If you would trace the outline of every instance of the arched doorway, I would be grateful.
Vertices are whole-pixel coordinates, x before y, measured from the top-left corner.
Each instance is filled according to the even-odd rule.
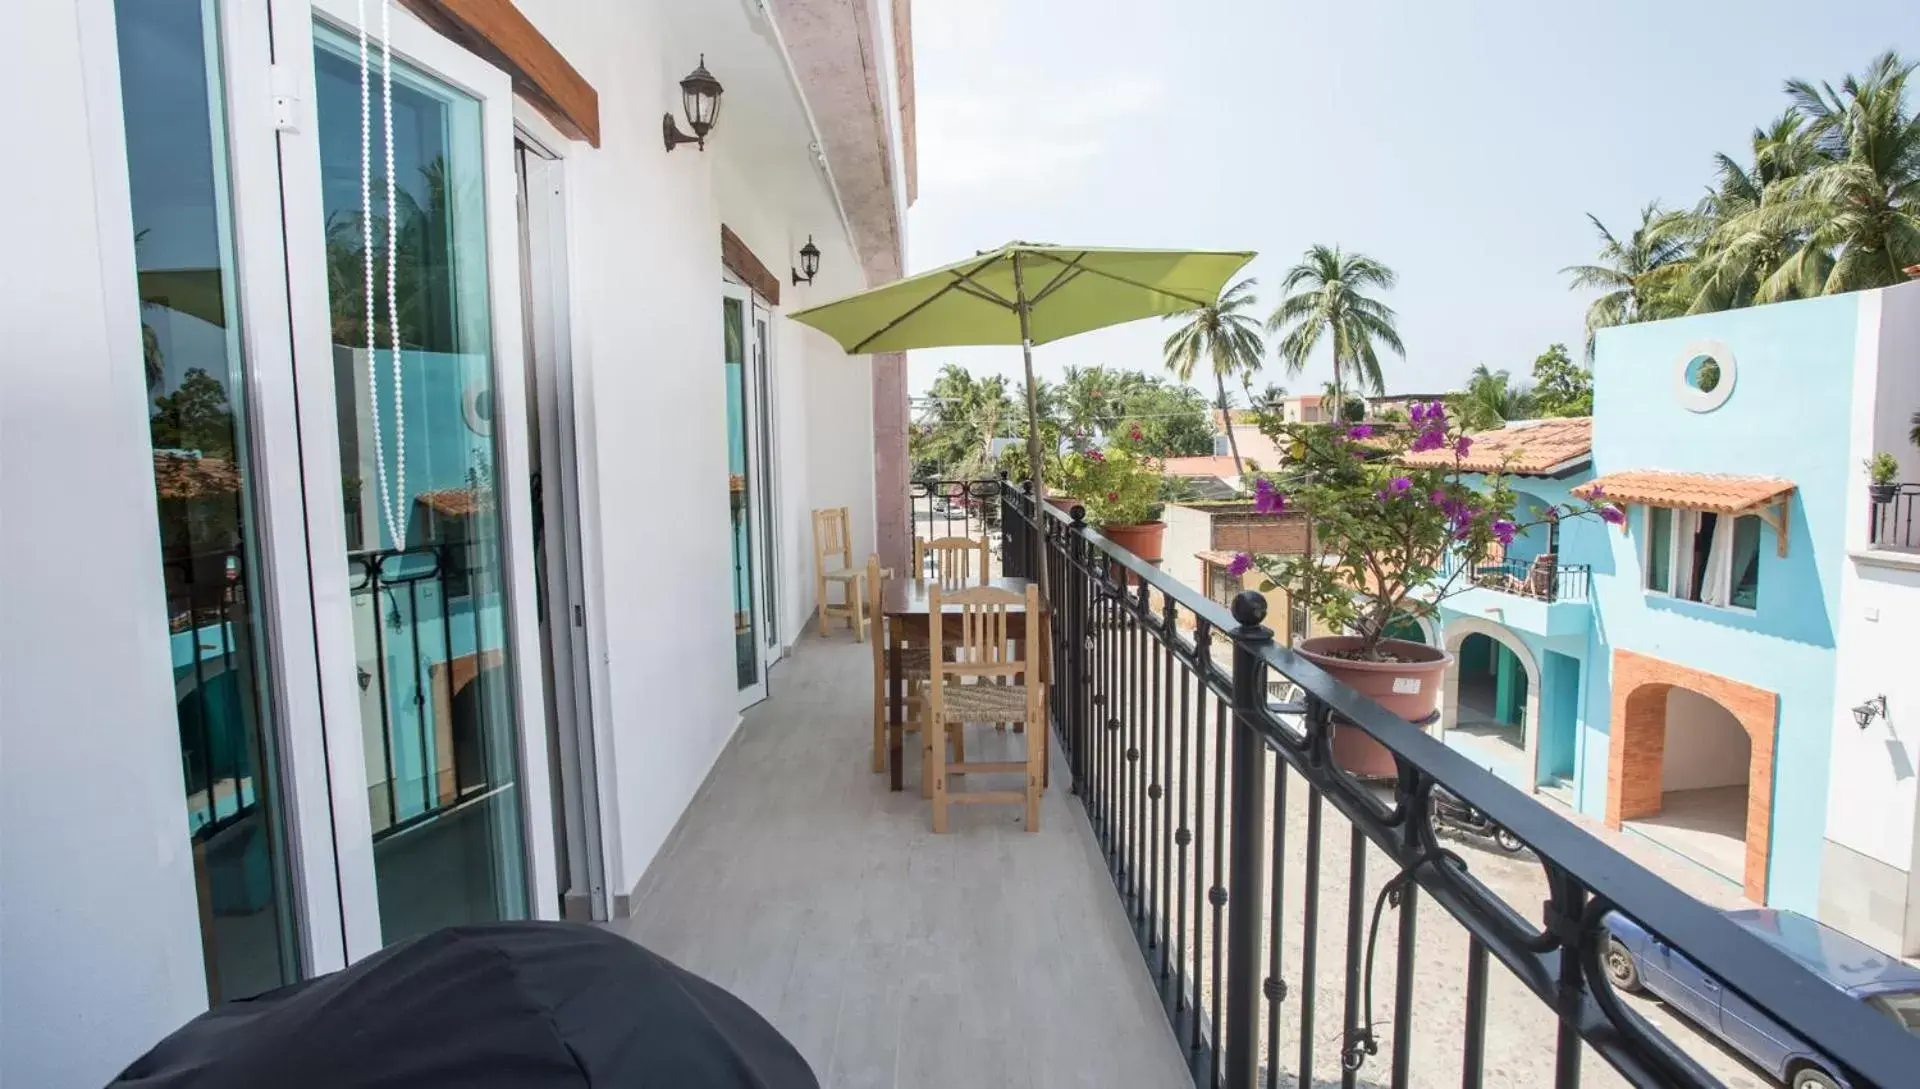
[[[1613,707],[1609,756],[1607,825],[1615,830],[1631,823],[1636,830],[1741,883],[1747,899],[1765,903],[1770,842],[1770,809],[1777,695],[1749,685],[1632,652],[1614,652]]]
[[[1510,779],[1531,790],[1537,782],[1536,765],[1540,714],[1541,672],[1532,653],[1517,635],[1497,624],[1469,616],[1450,620],[1445,631],[1445,648],[1451,657],[1444,680],[1442,732],[1449,744],[1497,771],[1507,768]]]

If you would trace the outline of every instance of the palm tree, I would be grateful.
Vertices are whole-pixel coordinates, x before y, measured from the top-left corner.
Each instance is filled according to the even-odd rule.
[[[1229,286],[1214,304],[1180,315],[1168,315],[1169,319],[1184,318],[1185,323],[1166,339],[1163,350],[1166,364],[1180,382],[1189,383],[1198,364],[1205,360],[1216,381],[1219,408],[1238,476],[1244,478],[1245,470],[1231,424],[1231,405],[1227,389],[1229,378],[1245,386],[1262,366],[1264,348],[1257,319],[1245,312],[1257,304],[1252,292],[1257,280],[1247,277]]]
[[[1492,371],[1484,364],[1476,367],[1469,379],[1465,390],[1454,402],[1462,428],[1472,431],[1496,429],[1513,420],[1532,418],[1537,408],[1533,390],[1523,382],[1517,384],[1507,370]]]
[[[1599,288],[1606,292],[1589,306],[1586,317],[1587,359],[1592,359],[1595,333],[1602,328],[1676,315],[1686,308],[1676,301],[1698,226],[1688,214],[1663,210],[1657,201],[1642,207],[1640,225],[1623,242],[1594,215],[1587,215],[1603,241],[1597,263],[1561,269],[1572,277],[1573,289]]]
[[[1751,305],[1765,282],[1804,244],[1806,232],[1786,224],[1771,212],[1788,190],[1783,183],[1805,176],[1823,160],[1803,114],[1792,108],[1751,135],[1752,167],[1745,167],[1725,153],[1715,155],[1716,184],[1693,214],[1700,224],[1702,240],[1691,273],[1689,313],[1701,313]],[[1822,279],[1832,263],[1823,255],[1809,255],[1807,269]],[[1802,293],[1788,287],[1789,297]]]
[[[970,476],[989,465],[993,439],[998,438],[1003,425],[1019,419],[1005,376],[997,375],[981,380],[958,365],[946,364],[928,391],[922,417],[913,430],[913,460],[938,476]]]
[[[1847,76],[1838,91],[1826,83],[1817,88],[1803,80],[1790,80],[1785,88],[1807,120],[1808,135],[1824,159],[1803,175],[1778,182],[1779,196],[1746,215],[1742,226],[1755,231],[1802,232],[1799,247],[1761,285],[1756,298],[1763,303],[1802,294],[1826,294],[1891,285],[1904,281],[1903,267],[1920,262],[1920,120],[1906,107],[1906,84],[1915,67],[1889,51],[1874,59],[1864,77]]]
[[[1343,253],[1339,248],[1315,244],[1285,276],[1281,288],[1288,293],[1267,320],[1268,332],[1286,331],[1278,347],[1290,375],[1300,374],[1323,336],[1330,341],[1333,359],[1333,384],[1337,402],[1345,389],[1343,377],[1348,367],[1358,371],[1362,384],[1377,394],[1385,392],[1376,344],[1383,345],[1404,359],[1405,351],[1395,325],[1397,317],[1391,308],[1363,293],[1368,287],[1390,290],[1398,280],[1392,269],[1361,253]]]

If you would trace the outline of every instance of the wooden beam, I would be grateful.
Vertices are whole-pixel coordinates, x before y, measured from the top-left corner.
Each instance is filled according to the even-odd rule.
[[[406,7],[440,33],[506,71],[512,77],[514,88],[569,138],[583,140],[595,148],[601,146],[597,92],[510,0],[400,0]]]
[[[753,252],[739,236],[723,223],[721,227],[721,249],[723,264],[771,305],[779,305],[781,281]]]

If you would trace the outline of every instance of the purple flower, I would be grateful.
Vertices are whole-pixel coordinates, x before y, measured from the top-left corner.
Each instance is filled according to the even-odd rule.
[[[1376,498],[1378,502],[1385,503],[1389,497],[1387,491],[1384,489],[1376,492]]]
[[[1466,435],[1461,435],[1457,440],[1454,447],[1456,457],[1461,458],[1467,457],[1472,444],[1472,439]]]
[[[1429,427],[1442,428],[1446,425],[1446,411],[1443,401],[1436,400],[1428,404],[1425,419]]]
[[[1424,430],[1414,439],[1409,448],[1410,452],[1417,453],[1438,449],[1446,444],[1444,433],[1439,430]]]
[[[1589,494],[1591,498],[1600,498],[1606,495],[1605,488],[1597,483],[1591,486]]]
[[[1442,506],[1443,510],[1446,509],[1447,500],[1445,494],[1442,490],[1436,490],[1431,493],[1429,498],[1432,503],[1437,506]]]
[[[1599,508],[1599,515],[1601,519],[1609,524],[1617,525],[1624,524],[1626,517],[1624,510],[1617,506],[1610,505]]]
[[[1417,424],[1421,423],[1425,420],[1426,411],[1425,406],[1420,403],[1414,402],[1409,410],[1410,422]]]
[[[1396,477],[1391,480],[1389,486],[1392,491],[1396,493],[1403,493],[1410,489],[1411,485],[1410,479],[1406,477]]]
[[[1286,497],[1276,489],[1270,480],[1263,478],[1256,481],[1254,503],[1256,512],[1260,514],[1278,514],[1284,512],[1286,505]]]
[[[1231,576],[1238,578],[1243,576],[1254,567],[1254,560],[1249,554],[1241,552],[1235,554],[1228,567],[1228,571]]]
[[[1517,526],[1508,519],[1497,519],[1491,523],[1490,529],[1493,536],[1503,545],[1510,545],[1516,534]]]
[[[1347,431],[1347,438],[1357,440],[1370,439],[1373,435],[1373,428],[1365,424],[1358,424],[1350,427]]]

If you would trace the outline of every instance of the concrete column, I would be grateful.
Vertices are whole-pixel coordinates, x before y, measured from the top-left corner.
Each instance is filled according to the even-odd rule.
[[[910,473],[908,446],[907,359],[903,352],[876,354],[871,357],[873,390],[875,523],[876,549],[884,565],[901,572],[908,567],[910,534],[908,500]]]

